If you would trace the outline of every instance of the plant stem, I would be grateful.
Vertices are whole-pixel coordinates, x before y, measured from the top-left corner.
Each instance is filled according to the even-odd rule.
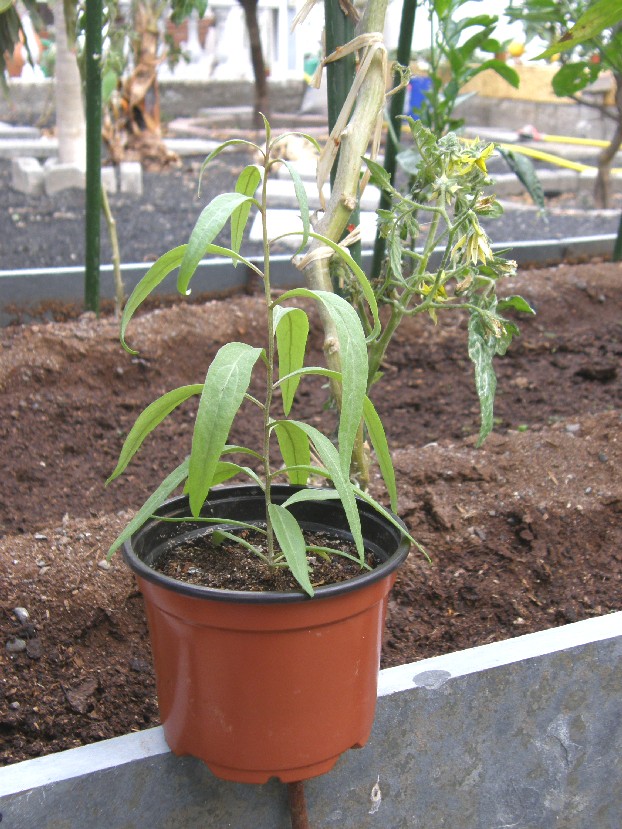
[[[112,251],[112,258],[115,293],[115,315],[120,316],[125,297],[120,264],[120,252],[119,247],[116,221],[111,210],[106,190],[102,184],[101,193],[102,207],[107,224],[108,234]]]
[[[318,223],[317,231],[338,243],[350,219],[353,207],[357,204],[362,158],[366,152],[378,117],[382,110],[385,97],[385,75],[382,55],[378,53],[373,60],[360,89],[356,104],[349,122],[340,139],[340,148],[334,182],[324,215]],[[320,313],[325,333],[324,351],[328,367],[336,371],[341,371],[341,361],[336,330],[329,315],[320,304]],[[388,0],[369,0],[358,28],[359,34],[383,31]],[[313,290],[333,291],[328,259],[318,259],[309,264],[304,271],[305,282]],[[353,471],[362,486],[369,476],[362,430],[360,428],[354,452]],[[331,383],[331,390],[340,408],[341,402],[338,384]],[[311,245],[311,251],[320,247],[319,241]]]
[[[397,328],[406,314],[411,297],[416,291],[416,280],[414,285],[404,289],[397,303],[392,305],[390,318],[381,335],[376,341],[370,344],[368,351],[368,390],[371,385],[378,371],[387,349]],[[433,217],[422,255],[417,268],[416,275],[422,275],[426,271],[428,262],[437,242],[437,231],[441,217],[447,217],[444,209],[432,209]],[[420,310],[424,310],[424,305]]]
[[[267,313],[267,329],[266,392],[263,414],[263,456],[265,483],[266,527],[267,558],[270,565],[274,565],[275,560],[274,539],[274,533],[269,513],[269,508],[271,504],[271,483],[272,477],[270,464],[271,408],[273,392],[275,353],[274,334],[274,312],[271,305],[270,264],[270,245],[268,237],[267,220],[267,183],[270,164],[270,134],[267,133],[262,187],[261,208],[264,274],[264,291]]]

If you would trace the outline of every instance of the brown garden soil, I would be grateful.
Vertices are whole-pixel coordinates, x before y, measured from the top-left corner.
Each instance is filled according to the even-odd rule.
[[[383,666],[395,665],[604,614],[622,608],[622,391],[620,380],[622,345],[622,267],[603,262],[522,272],[511,287],[534,305],[538,316],[520,319],[521,337],[497,364],[499,383],[495,432],[477,449],[478,409],[462,323],[453,318],[436,327],[427,319],[409,319],[391,349],[373,397],[386,423],[399,480],[401,514],[430,554],[431,563],[414,551],[400,573],[390,604]],[[86,315],[74,320],[9,327],[0,334],[0,435],[4,468],[0,481],[0,759],[7,763],[153,726],[158,720],[148,638],[140,595],[119,556],[106,569],[102,563],[109,544],[150,491],[188,452],[194,410],[187,405],[149,441],[123,478],[104,488],[126,433],[139,411],[160,393],[183,384],[200,382],[208,360],[220,343],[231,337],[261,344],[261,301],[248,295],[218,301],[151,309],[133,321],[129,339],[141,352],[134,358],[120,349],[115,320]],[[319,384],[300,387],[295,410],[317,423],[333,416],[323,410],[324,393]],[[247,410],[235,425],[233,441],[249,444],[258,435],[254,416]],[[320,360],[320,338],[316,336],[310,361]]]

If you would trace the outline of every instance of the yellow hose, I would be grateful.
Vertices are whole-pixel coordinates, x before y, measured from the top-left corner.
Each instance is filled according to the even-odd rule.
[[[574,170],[579,172],[583,172],[587,171],[596,172],[598,168],[594,166],[568,160],[561,157],[532,148],[515,144],[501,144],[497,144],[500,148],[551,163],[557,166]],[[622,175],[622,168],[612,168],[611,173],[617,175]]]
[[[545,134],[540,134],[537,140],[554,143],[560,143],[599,147],[608,147],[610,142],[605,140],[585,138],[553,135]]]

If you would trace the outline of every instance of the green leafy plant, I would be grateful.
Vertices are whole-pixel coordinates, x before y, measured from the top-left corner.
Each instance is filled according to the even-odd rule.
[[[487,192],[492,182],[487,173],[486,161],[495,151],[494,143],[468,142],[451,132],[439,139],[419,121],[408,118],[417,162],[409,194],[402,194],[391,183],[389,174],[382,166],[370,160],[366,162],[372,174],[371,180],[389,196],[390,208],[379,210],[379,231],[387,244],[387,257],[383,273],[373,282],[377,303],[389,305],[390,314],[382,333],[369,344],[368,388],[379,379],[381,362],[402,318],[426,312],[436,322],[439,313],[451,310],[468,312],[468,352],[475,368],[475,382],[481,409],[480,444],[492,428],[496,380],[493,364],[493,356],[504,354],[518,329],[515,323],[503,317],[502,312],[510,308],[522,312],[533,313],[527,302],[516,295],[500,300],[496,294],[497,281],[516,274],[516,263],[493,253],[488,235],[481,226],[480,219],[491,219],[503,213],[500,203]],[[352,284],[349,291],[356,305],[358,288]]]
[[[598,158],[598,173],[595,188],[595,200],[599,206],[607,206],[610,199],[610,168],[622,142],[622,0],[530,0],[523,0],[519,3],[512,0],[506,12],[510,19],[522,22],[527,40],[539,38],[550,44],[536,59],[559,57],[559,68],[552,80],[553,92],[559,97],[568,97],[597,110],[614,125],[609,145],[603,149]],[[613,106],[581,94],[605,72],[610,73],[613,83]]]
[[[377,455],[393,510],[397,500],[396,484],[384,430],[377,413],[366,392],[367,345],[381,333],[376,299],[368,279],[346,250],[311,230],[308,204],[303,184],[293,166],[273,154],[283,136],[273,139],[265,118],[266,140],[263,148],[242,139],[227,141],[210,154],[203,165],[203,172],[217,155],[232,144],[245,144],[263,160],[259,166],[250,165],[240,173],[234,192],[219,195],[203,210],[187,243],[164,254],[136,286],[125,307],[121,323],[121,339],[126,348],[127,325],[142,302],[170,272],[179,267],[177,290],[186,295],[199,261],[208,254],[224,256],[253,270],[262,280],[264,290],[266,347],[261,348],[240,342],[228,342],[216,353],[203,382],[170,391],[149,405],[138,418],[125,441],[117,465],[109,480],[121,475],[148,435],[176,408],[191,397],[199,398],[190,454],[161,484],[110,548],[110,555],[180,486],[184,486],[193,516],[198,517],[211,488],[240,474],[248,477],[264,490],[266,509],[265,545],[245,544],[271,567],[288,566],[302,588],[313,596],[307,561],[307,546],[301,529],[288,507],[302,500],[338,499],[343,506],[361,567],[367,566],[356,499],[357,494],[394,522],[389,513],[349,479],[352,454],[360,423],[364,422]],[[358,313],[347,300],[329,291],[298,288],[274,297],[270,277],[270,249],[278,239],[269,240],[266,223],[268,175],[275,164],[286,164],[293,179],[302,215],[301,250],[312,236],[334,250],[348,270],[367,306],[365,330]],[[293,400],[300,381],[312,375],[322,375],[338,386],[347,402],[339,417],[337,447],[316,427],[292,417]],[[301,299],[313,300],[322,306],[334,326],[341,358],[341,372],[304,364],[309,326],[306,311],[289,303]],[[263,443],[258,447],[246,447],[228,444],[229,431],[243,402],[250,401],[262,423]],[[263,224],[263,269],[240,254],[243,231],[253,204],[260,213]],[[305,487],[311,475],[327,480],[327,488],[299,490],[282,505],[271,502],[271,483],[286,474],[292,484]],[[249,393],[252,374],[262,366],[265,378],[263,399],[258,399]],[[231,247],[223,248],[213,241],[229,221],[231,230]],[[270,454],[275,438],[284,463],[274,468]],[[231,458],[254,458],[259,472]],[[261,199],[253,195],[261,182]],[[279,407],[275,395],[281,390]]]
[[[520,81],[519,73],[496,55],[504,51],[504,44],[495,37],[499,19],[497,15],[483,14],[461,18],[460,14],[466,0],[428,0],[427,7],[430,23],[430,48],[425,52],[429,88],[425,93],[423,102],[416,112],[417,118],[439,138],[450,131],[459,131],[464,125],[464,118],[459,116],[460,105],[476,93],[463,93],[464,87],[481,72],[493,71],[517,89]],[[402,143],[400,119],[404,100],[399,93],[392,98],[384,166],[389,173],[392,186],[396,184],[396,163],[409,175],[416,175],[420,159],[417,148]],[[537,206],[544,212],[544,195],[534,167],[529,159],[508,149],[499,149],[498,152],[519,179]],[[425,10],[412,0],[404,3],[397,60],[404,64],[409,61],[416,12]],[[375,240],[373,270],[378,271],[385,254],[385,240],[379,232]],[[388,191],[384,188],[381,197],[381,208],[389,208]],[[400,75],[396,72],[395,79],[397,85]],[[403,66],[397,66],[399,70],[406,71]]]
[[[470,80],[483,71],[491,70],[498,74],[514,87],[519,85],[519,73],[495,55],[503,51],[503,44],[494,36],[499,16],[484,14],[459,18],[460,8],[465,5],[465,0],[429,0],[429,12],[431,27],[431,40],[428,58],[431,86],[426,95],[427,100],[419,114],[423,123],[439,137],[449,130],[454,131],[463,125],[464,119],[456,117],[454,110],[470,95],[461,93],[462,89]]]

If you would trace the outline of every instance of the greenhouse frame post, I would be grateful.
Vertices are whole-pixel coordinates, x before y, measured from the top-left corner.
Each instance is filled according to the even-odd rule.
[[[89,0],[85,15],[85,44],[86,58],[85,65],[86,129],[87,127],[85,230],[85,293],[84,300],[85,308],[98,314],[100,307],[100,257],[101,171],[102,94],[101,89],[102,25],[102,0]]]

